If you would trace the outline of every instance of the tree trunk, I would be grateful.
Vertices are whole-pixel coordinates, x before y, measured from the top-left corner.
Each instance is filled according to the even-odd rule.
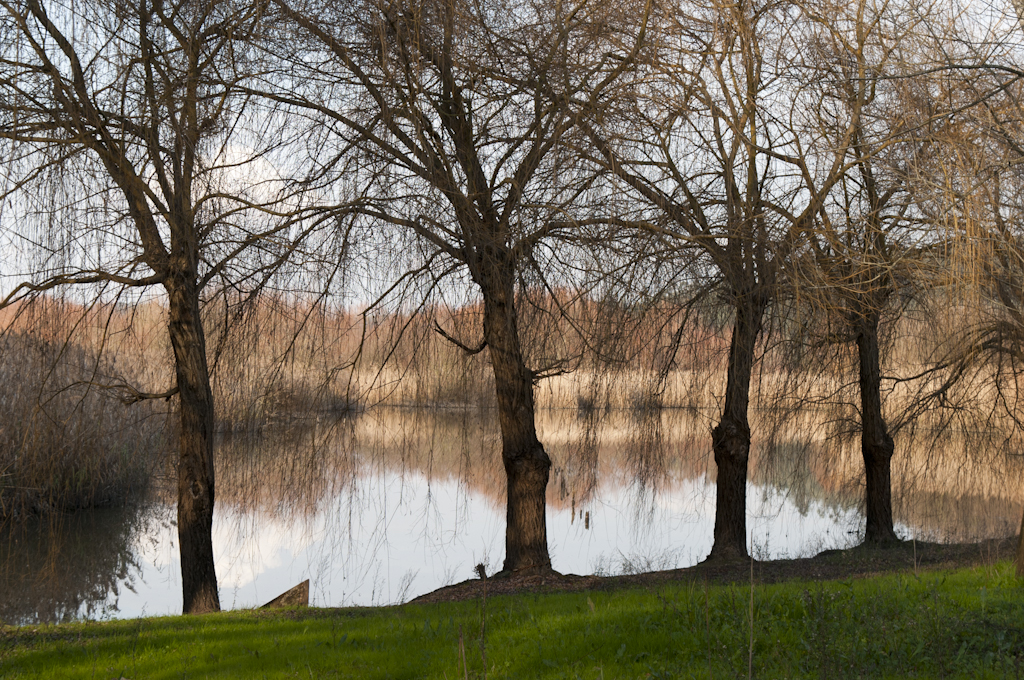
[[[746,482],[751,437],[748,419],[749,394],[756,344],[761,328],[764,309],[763,303],[748,296],[738,297],[736,304],[736,318],[733,330],[729,355],[725,402],[721,419],[712,434],[713,451],[717,469],[716,513],[714,531],[714,542],[709,559],[746,557]]]
[[[213,429],[214,421],[213,399],[206,356],[205,337],[199,312],[199,297],[194,277],[179,275],[171,277],[166,286],[169,297],[169,333],[174,354],[181,420],[178,468],[178,492],[177,523],[180,551],[184,613],[200,613],[220,610],[219,598],[212,544],[212,525],[214,505]]]
[[[511,268],[502,269],[498,264],[480,281],[484,299],[484,333],[494,374],[502,442],[502,458],[507,478],[507,508],[506,553],[502,571],[507,574],[525,571],[549,571],[551,567],[546,531],[546,492],[551,462],[536,434],[533,377],[525,363],[519,340]]]
[[[893,527],[891,492],[891,461],[894,451],[894,441],[888,432],[881,408],[880,383],[880,355],[878,341],[878,314],[872,311],[863,320],[857,336],[857,343],[859,359],[859,380],[861,400],[862,434],[861,438],[866,480],[866,526],[865,541],[872,543],[893,542],[897,540]]]
[[[1018,540],[1018,544],[1016,556],[1016,574],[1018,578],[1024,578],[1024,516],[1022,516],[1022,521],[1020,534]]]

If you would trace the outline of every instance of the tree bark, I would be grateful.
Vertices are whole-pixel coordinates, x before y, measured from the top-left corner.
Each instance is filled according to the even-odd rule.
[[[720,422],[713,430],[712,441],[717,474],[716,510],[713,547],[709,559],[746,557],[746,482],[751,438],[748,418],[749,394],[756,344],[761,328],[764,310],[763,303],[747,295],[736,298],[736,314],[729,354],[725,401]]]
[[[549,479],[551,461],[536,435],[533,375],[523,357],[518,332],[512,269],[497,263],[480,281],[484,299],[484,333],[494,374],[500,427],[502,439],[502,458],[507,480],[507,509],[506,552],[502,572],[549,571],[551,567],[546,530],[546,489]]]
[[[169,333],[174,355],[181,417],[178,469],[178,492],[177,523],[180,551],[184,613],[198,613],[219,611],[220,607],[212,544],[212,526],[215,494],[213,456],[214,409],[206,354],[205,337],[199,311],[199,294],[194,278],[186,274],[170,276],[166,286],[169,297]]]
[[[1016,565],[1016,574],[1018,578],[1024,578],[1024,516],[1022,516],[1022,521],[1015,561]]]
[[[866,522],[865,543],[884,543],[897,541],[893,526],[891,491],[891,461],[894,451],[894,441],[888,432],[881,408],[880,383],[880,354],[878,340],[878,329],[879,317],[877,312],[869,312],[861,323],[857,338],[861,400],[862,433],[861,438],[866,481]]]

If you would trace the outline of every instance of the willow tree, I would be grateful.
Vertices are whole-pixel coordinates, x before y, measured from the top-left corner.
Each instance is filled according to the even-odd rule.
[[[215,499],[213,453],[214,408],[202,312],[204,293],[214,284],[245,287],[252,276],[256,282],[289,252],[279,241],[288,222],[270,216],[271,188],[257,189],[239,179],[248,173],[255,184],[269,181],[260,119],[233,87],[251,64],[240,41],[257,27],[261,8],[220,2],[119,2],[51,3],[40,0],[3,0],[0,21],[0,135],[3,145],[7,205],[3,224],[9,238],[36,255],[23,280],[6,294],[7,303],[41,292],[77,286],[98,295],[101,290],[159,287],[165,296],[174,369],[173,385],[158,394],[131,389],[132,398],[177,397],[180,426],[177,462],[177,516],[184,612],[206,612],[220,609],[211,532]],[[279,242],[266,249],[272,236]]]
[[[944,354],[931,371],[938,377],[920,393],[948,408],[962,424],[974,416],[982,425],[970,424],[970,440],[992,445],[994,436],[1004,438],[1002,455],[1012,455],[1009,445],[1024,429],[1024,419],[1020,412],[1020,377],[1024,364],[1024,233],[1020,228],[1024,214],[1024,64],[1020,52],[1024,4],[1003,0],[980,8],[971,3],[953,3],[939,20],[930,19],[923,50],[929,60],[919,63],[913,78],[919,83],[902,102],[916,135],[928,140],[928,152],[908,156],[913,202],[932,227],[933,258],[948,272],[947,286],[966,313],[938,339]],[[1017,574],[1024,577],[1024,542],[1018,542],[1016,561]]]
[[[806,105],[800,91],[807,72],[797,57],[806,46],[800,27],[808,22],[798,3],[743,0],[737,3],[691,2],[664,11],[658,34],[650,39],[657,47],[637,85],[597,107],[580,102],[581,123],[593,148],[593,160],[641,207],[626,221],[646,238],[658,239],[660,264],[695,262],[718,279],[716,289],[723,307],[732,311],[732,327],[721,415],[711,435],[718,478],[712,559],[747,556],[746,487],[751,434],[748,416],[751,386],[766,316],[787,280],[785,263],[799,248],[831,190],[850,167],[846,154],[857,122],[846,120],[831,153],[810,163],[804,152],[806,130],[798,123]]]
[[[976,241],[967,246],[969,252],[979,255],[973,275],[980,297],[978,320],[961,331],[957,354],[961,364],[969,367],[982,366],[994,389],[987,390],[992,396],[991,411],[1005,415],[1019,433],[1024,427],[1024,418],[1020,413],[1021,375],[1024,371],[1024,234],[1019,227],[1024,215],[1024,178],[1012,162],[1006,169],[1001,164],[987,166],[979,174],[985,181],[976,185],[973,201],[965,195],[965,203],[975,209],[969,211],[974,233],[961,234],[966,241]],[[1017,120],[1008,125],[1006,108],[992,116],[996,128],[1003,132],[1013,129],[1015,136],[1024,134],[1024,127],[1020,123],[1020,104],[1014,100],[1009,108],[1018,110],[1011,115]],[[1016,554],[1016,574],[1024,578],[1024,538],[1019,537]],[[1022,159],[1020,146],[998,144],[1011,158]],[[977,165],[964,163],[964,170],[978,170]],[[1016,96],[1024,93],[1014,87]],[[984,233],[982,244],[976,242]],[[1020,529],[1024,533],[1024,519]]]
[[[913,14],[894,2],[880,5],[864,0],[838,9],[832,2],[802,4],[809,21],[809,48],[804,55],[808,73],[815,74],[804,94],[816,103],[808,108],[805,124],[813,133],[805,155],[809,161],[843,147],[848,167],[806,233],[808,260],[795,259],[791,268],[803,301],[818,305],[825,332],[812,331],[825,346],[838,341],[855,346],[861,450],[865,473],[865,542],[886,543],[897,541],[893,525],[891,463],[895,448],[893,429],[885,414],[883,384],[910,377],[886,375],[883,371],[891,345],[884,343],[879,326],[897,324],[906,302],[936,282],[930,269],[936,258],[929,251],[936,241],[933,221],[915,203],[914,187],[922,160],[936,153],[944,122],[942,117],[921,115],[919,96],[926,86],[916,74],[927,67],[928,51],[921,38],[928,33],[932,10],[921,4]],[[910,404],[895,425],[902,426],[918,409]],[[812,172],[812,162],[803,162],[804,173]]]
[[[595,0],[553,4],[513,0],[376,0],[348,5],[280,0],[277,5],[299,34],[286,33],[277,53],[290,49],[284,75],[269,84],[270,95],[317,121],[311,133],[317,181],[323,185],[359,181],[356,172],[340,176],[332,170],[339,158],[357,156],[362,167],[364,242],[373,244],[377,270],[394,272],[396,282],[420,278],[432,290],[446,279],[475,293],[482,304],[482,338],[469,340],[441,331],[467,352],[487,352],[494,375],[503,464],[507,480],[507,519],[504,574],[550,570],[545,497],[551,461],[535,430],[535,383],[560,366],[557,356],[533,366],[524,349],[519,306],[527,277],[542,288],[566,282],[548,278],[562,244],[577,242],[575,207],[589,183],[566,158],[575,118],[565,103],[572,95],[594,100],[627,68],[642,33],[644,8],[628,3],[612,9]]]
[[[1024,231],[1021,227],[1024,216],[1024,129],[1024,66],[1020,53],[1020,40],[1024,32],[1024,4],[1016,2],[995,5],[1017,21],[999,24],[986,40],[971,44],[958,35],[959,51],[965,58],[959,61],[950,49],[945,66],[956,70],[961,86],[969,92],[972,105],[949,138],[960,162],[946,166],[960,176],[953,185],[960,190],[946,195],[957,207],[966,211],[964,224],[973,226],[957,233],[976,267],[970,270],[975,276],[987,313],[976,327],[970,330],[960,351],[966,360],[987,361],[995,380],[996,408],[1006,414],[1019,432],[1024,429],[1024,417],[1020,412],[1020,376],[1024,369]],[[1017,577],[1024,577],[1024,521],[1022,517],[1015,559]],[[984,73],[984,78],[971,77],[974,70]]]

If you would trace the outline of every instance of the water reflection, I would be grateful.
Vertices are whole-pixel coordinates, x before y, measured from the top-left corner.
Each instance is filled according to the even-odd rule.
[[[156,535],[168,527],[153,525],[144,509],[136,507],[75,513],[66,516],[31,520],[0,533],[0,621],[13,624],[40,622],[56,623],[81,618],[104,618],[121,615],[118,608],[119,595],[136,587],[149,587],[140,577],[143,571],[138,548],[149,535]]]
[[[218,502],[214,531],[217,569],[225,607],[258,606],[309,577],[312,601],[320,606],[379,604],[400,601],[473,576],[473,566],[483,562],[491,573],[501,565],[504,535],[504,484],[498,449],[500,442],[490,413],[469,410],[435,411],[390,409],[339,422],[305,423],[263,435],[226,437],[218,447]],[[711,547],[715,500],[714,467],[710,462],[711,415],[682,410],[638,409],[631,411],[553,411],[544,413],[538,427],[555,463],[549,490],[549,538],[554,568],[565,573],[621,573],[689,566],[706,557]],[[47,524],[23,528],[0,545],[0,617],[9,622],[170,614],[180,611],[180,578],[171,498],[159,497],[142,512],[103,512],[71,516],[55,534]],[[753,554],[760,559],[803,556],[859,541],[861,470],[856,446],[810,436],[804,432],[778,433],[774,442],[753,448],[748,503]],[[1004,456],[965,459],[962,448],[950,447],[899,453],[894,465],[894,493],[900,534],[942,540],[1012,534],[1020,514],[1021,460]]]

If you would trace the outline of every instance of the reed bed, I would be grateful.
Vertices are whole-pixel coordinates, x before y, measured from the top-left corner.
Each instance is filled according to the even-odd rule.
[[[145,403],[127,407],[122,402],[125,391],[101,386],[119,385],[127,377],[136,375],[131,364],[115,352],[105,354],[92,347],[68,339],[53,318],[39,319],[26,314],[0,340],[0,406],[3,410],[3,420],[0,424],[0,522],[53,510],[69,510],[118,504],[143,492],[163,460],[169,443],[165,406]]]
[[[281,507],[313,506],[318,493],[336,483],[351,483],[359,461],[385,459],[426,474],[454,475],[500,502],[504,494],[493,409],[494,393],[486,352],[469,355],[442,335],[475,347],[482,332],[478,307],[435,307],[373,316],[268,296],[255,301],[212,300],[206,312],[217,422],[224,439],[218,455],[219,498],[254,502],[253,489]],[[599,486],[615,479],[670,489],[673,479],[714,478],[709,439],[724,396],[729,326],[711,311],[690,316],[687,327],[670,305],[636,312],[578,300],[560,300],[545,307],[541,299],[525,316],[524,346],[534,366],[552,366],[551,375],[537,381],[538,429],[555,462],[548,500],[557,506],[587,503]],[[121,404],[135,392],[161,392],[169,388],[172,365],[165,331],[166,313],[159,301],[81,306],[42,299],[0,316],[6,330],[0,403],[12,405],[1,428],[4,514],[111,504],[169,470],[157,463],[172,442],[174,399]],[[928,371],[948,350],[949,335],[934,330],[963,318],[964,309],[949,309],[943,314],[905,314],[887,335],[885,409],[898,443],[892,478],[898,516],[927,523],[921,508],[907,500],[933,494],[937,508],[959,494],[985,499],[1001,518],[1020,512],[1020,438],[1011,416],[993,405],[1014,395],[990,368],[981,367],[934,399],[945,375]],[[766,333],[752,387],[752,482],[804,486],[808,494],[858,504],[862,486],[854,353],[848,340],[812,341],[779,322]],[[554,313],[572,309],[572,323]]]

